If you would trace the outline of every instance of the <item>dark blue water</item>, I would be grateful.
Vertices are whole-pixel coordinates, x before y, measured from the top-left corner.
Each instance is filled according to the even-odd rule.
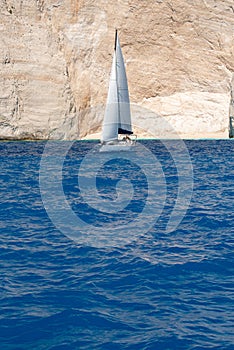
[[[59,230],[49,218],[42,202],[39,183],[40,162],[45,146],[45,142],[0,142],[1,171],[0,244],[1,283],[0,296],[0,348],[18,350],[109,349],[234,349],[233,245],[234,223],[233,217],[234,189],[234,142],[230,140],[208,141],[186,141],[193,168],[193,195],[186,214],[173,232],[165,233],[166,226],[175,205],[178,193],[178,179],[180,175],[172,155],[160,141],[146,141],[142,143],[154,154],[162,166],[167,189],[165,202],[160,216],[149,231],[128,243],[105,247],[88,246],[70,239]],[[116,173],[130,172],[133,183],[135,197],[121,213],[104,214],[92,209],[83,201],[78,189],[77,174],[82,159],[95,145],[91,142],[75,142],[69,151],[63,165],[63,186],[64,194],[72,210],[90,224],[105,227],[105,223],[118,225],[118,221],[134,220],[143,209],[147,198],[147,179],[138,165],[132,165],[123,160],[111,161],[98,174],[96,183],[101,196],[116,199]],[[55,143],[58,155],[63,143]],[[186,182],[182,183],[186,195]],[[103,180],[103,172],[108,178]]]

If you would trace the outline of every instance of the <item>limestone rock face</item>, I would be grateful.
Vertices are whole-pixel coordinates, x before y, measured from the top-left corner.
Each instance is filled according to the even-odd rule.
[[[119,28],[119,36],[126,64],[132,108],[134,129],[140,135],[156,137],[228,137],[229,114],[233,114],[234,74],[234,9],[233,0],[130,0],[126,1],[62,0],[0,0],[0,139],[77,139],[100,131],[107,93],[109,74],[111,66],[115,29]]]

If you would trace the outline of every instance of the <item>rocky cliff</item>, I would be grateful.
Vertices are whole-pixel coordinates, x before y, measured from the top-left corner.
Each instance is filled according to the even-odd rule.
[[[111,64],[115,28],[119,28],[119,35],[126,64],[135,130],[141,135],[173,137],[176,133],[184,137],[228,137],[229,113],[233,113],[234,67],[234,7],[233,0],[125,0],[110,1],[80,0],[0,0],[0,138],[28,139],[76,139],[100,130],[107,93],[109,75]]]

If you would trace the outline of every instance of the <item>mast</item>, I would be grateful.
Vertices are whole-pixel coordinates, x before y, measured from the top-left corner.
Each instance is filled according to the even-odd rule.
[[[118,123],[120,126],[120,120],[121,122],[120,115],[120,107],[119,92],[118,75],[118,68],[117,70],[118,64],[118,57],[116,53],[116,81],[117,95],[117,101],[118,117]],[[118,36],[118,32],[116,28],[115,35],[115,52],[116,52],[117,46]],[[119,132],[119,125],[118,127],[118,134]]]
[[[118,32],[116,28],[115,35],[115,44],[114,49],[116,52],[117,42],[117,38]]]

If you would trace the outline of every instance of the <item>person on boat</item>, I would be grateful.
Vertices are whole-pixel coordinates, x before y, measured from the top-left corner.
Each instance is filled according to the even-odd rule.
[[[131,138],[127,135],[126,134],[123,138],[123,141],[130,142],[131,140]]]

